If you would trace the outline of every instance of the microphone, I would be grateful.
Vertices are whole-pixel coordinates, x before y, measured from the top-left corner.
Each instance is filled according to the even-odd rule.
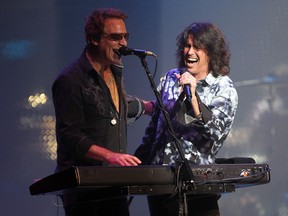
[[[125,46],[123,46],[119,48],[118,52],[122,55],[126,56],[127,55],[135,55],[141,57],[149,56],[153,56],[156,57],[156,56],[153,52],[144,50],[136,49],[129,48]]]
[[[192,96],[190,86],[189,84],[184,84],[183,89],[184,92],[186,96],[186,99],[190,102],[191,102]],[[183,69],[180,69],[180,75],[181,75],[185,72],[185,68],[181,68]]]

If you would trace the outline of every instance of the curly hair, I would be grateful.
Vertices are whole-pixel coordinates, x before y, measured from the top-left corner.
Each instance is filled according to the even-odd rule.
[[[118,9],[112,8],[100,8],[102,9],[97,9],[92,12],[86,19],[85,28],[86,48],[89,53],[89,49],[91,52],[94,47],[94,45],[90,42],[95,41],[99,41],[103,34],[104,24],[105,19],[112,18],[116,18],[124,20],[129,17],[122,11]]]
[[[193,46],[198,49],[203,49],[206,53],[209,59],[209,71],[212,71],[214,77],[221,75],[225,75],[229,74],[230,70],[229,62],[230,60],[230,54],[229,47],[227,43],[223,34],[218,27],[211,23],[205,22],[196,22],[198,23],[193,23],[184,29],[184,31],[177,36],[177,49],[176,54],[178,67],[181,68],[185,67],[183,51],[188,39],[189,35],[191,35],[193,39]]]

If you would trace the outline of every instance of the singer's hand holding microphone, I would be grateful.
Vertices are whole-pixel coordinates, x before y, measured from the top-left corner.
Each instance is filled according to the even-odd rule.
[[[196,88],[197,82],[196,78],[187,71],[184,70],[186,69],[182,69],[180,72],[180,74],[175,74],[176,76],[179,80],[179,83],[182,87],[183,85],[183,90],[185,94],[188,101],[191,101],[193,96],[194,95],[195,95]]]

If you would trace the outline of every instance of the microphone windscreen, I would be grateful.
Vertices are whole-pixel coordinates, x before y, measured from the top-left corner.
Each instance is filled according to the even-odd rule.
[[[127,47],[123,46],[121,47],[120,47],[118,51],[119,51],[120,54],[125,56],[126,55],[130,55],[131,54],[131,50]]]

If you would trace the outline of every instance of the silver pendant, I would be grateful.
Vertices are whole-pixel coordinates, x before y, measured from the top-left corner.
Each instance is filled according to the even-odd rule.
[[[113,125],[116,125],[117,123],[117,121],[114,117],[111,121],[112,126]]]

